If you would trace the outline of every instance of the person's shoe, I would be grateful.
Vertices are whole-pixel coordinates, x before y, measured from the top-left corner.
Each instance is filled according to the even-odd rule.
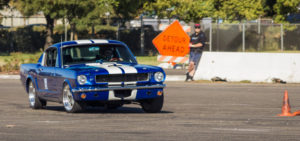
[[[188,79],[190,79],[189,72],[187,72],[186,75],[186,80],[185,80],[187,83]]]
[[[193,76],[189,76],[192,82],[193,80],[194,82]]]

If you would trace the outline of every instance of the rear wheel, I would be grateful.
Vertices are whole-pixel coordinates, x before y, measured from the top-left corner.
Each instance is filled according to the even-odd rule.
[[[148,113],[156,113],[160,112],[163,106],[164,98],[164,94],[156,98],[152,99],[148,99],[141,101],[141,105],[143,110]]]
[[[72,113],[80,112],[84,110],[84,104],[79,102],[75,101],[71,92],[70,89],[69,85],[65,85],[63,91],[63,103],[64,107],[67,112]]]
[[[29,82],[28,89],[29,103],[31,108],[34,109],[40,109],[45,107],[47,103],[47,101],[39,99],[39,97],[37,96],[35,87],[32,82]]]

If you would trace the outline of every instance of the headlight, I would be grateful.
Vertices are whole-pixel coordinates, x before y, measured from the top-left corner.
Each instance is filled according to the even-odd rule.
[[[163,81],[164,77],[164,74],[161,72],[156,72],[154,75],[154,77],[155,81],[159,82]]]
[[[80,85],[82,85],[86,83],[87,81],[87,77],[84,75],[79,75],[78,77],[77,75],[77,80]]]

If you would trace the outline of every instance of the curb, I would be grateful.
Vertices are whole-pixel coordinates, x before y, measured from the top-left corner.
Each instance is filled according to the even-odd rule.
[[[167,75],[166,77],[166,81],[184,81],[185,79],[185,75]],[[9,79],[13,80],[20,79],[20,76],[18,75],[0,75],[0,79]]]
[[[185,81],[186,76],[184,75],[167,75],[166,77],[166,81]]]
[[[20,76],[18,75],[0,75],[0,79],[14,79],[12,80],[20,79]]]

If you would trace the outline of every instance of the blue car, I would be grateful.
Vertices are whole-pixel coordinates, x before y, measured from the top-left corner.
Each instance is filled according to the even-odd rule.
[[[163,83],[166,75],[162,68],[154,66],[142,65],[138,64],[135,57],[126,45],[120,41],[110,40],[90,39],[92,40],[80,40],[63,42],[55,44],[47,48],[40,58],[37,64],[22,64],[20,70],[21,81],[25,89],[28,94],[30,107],[33,109],[38,109],[45,108],[47,101],[57,102],[62,103],[66,111],[71,113],[83,111],[86,106],[103,106],[109,109],[115,109],[127,104],[137,103],[141,105],[142,109],[146,112],[153,113],[160,112],[163,106],[164,96],[163,90],[165,86]]]

